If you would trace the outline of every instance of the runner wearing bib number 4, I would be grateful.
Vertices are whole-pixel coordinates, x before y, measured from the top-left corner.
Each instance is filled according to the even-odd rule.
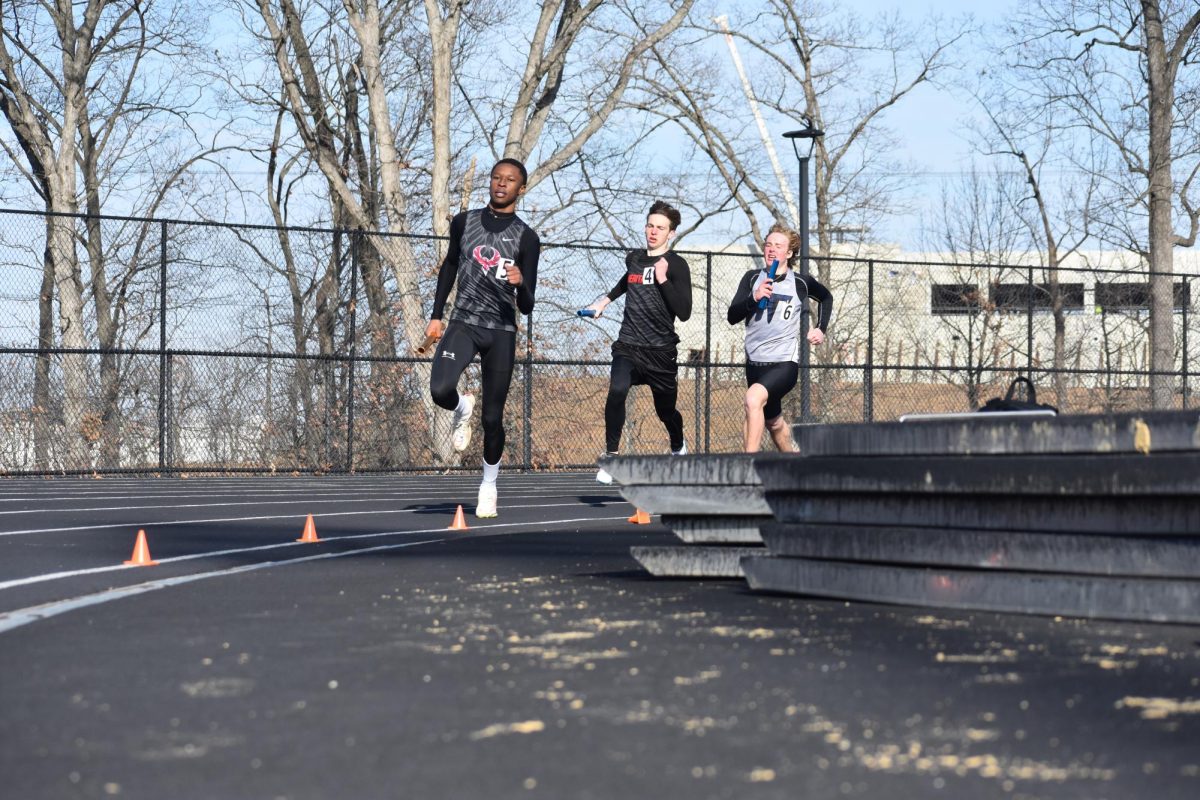
[[[624,295],[625,305],[617,340],[612,347],[613,359],[605,408],[606,454],[617,455],[626,418],[626,401],[632,385],[644,384],[650,387],[655,413],[667,432],[670,452],[675,455],[687,454],[683,418],[677,408],[678,382],[678,335],[675,330],[675,320],[688,321],[692,311],[692,291],[689,265],[682,257],[669,250],[681,220],[679,211],[664,201],[657,201],[649,208],[645,228],[646,248],[628,252],[625,259],[625,271],[612,290],[585,309],[598,318],[612,301]],[[612,484],[613,477],[601,467],[595,477],[600,484]]]

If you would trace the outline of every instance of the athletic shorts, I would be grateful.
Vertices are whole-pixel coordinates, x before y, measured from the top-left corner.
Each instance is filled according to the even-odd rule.
[[[619,367],[618,359],[624,359],[632,365],[630,385],[647,384],[655,394],[677,393],[678,360],[676,347],[658,349],[630,346],[617,340],[612,346],[614,373]]]
[[[745,366],[747,388],[758,383],[768,391],[768,398],[764,410],[764,419],[770,421],[782,415],[782,398],[795,387],[798,380],[799,365],[796,361],[773,362],[760,362],[748,361]]]

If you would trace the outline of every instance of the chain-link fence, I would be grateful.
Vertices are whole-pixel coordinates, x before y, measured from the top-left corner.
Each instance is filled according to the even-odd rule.
[[[448,451],[447,413],[432,406],[427,388],[431,358],[415,356],[413,346],[426,324],[444,243],[436,238],[110,217],[92,219],[0,210],[0,473],[419,471],[479,465],[482,436],[462,455]],[[784,408],[796,422],[891,420],[906,412],[970,411],[1021,374],[1032,377],[1043,399],[1071,413],[1149,407],[1149,290],[1144,269],[1045,270],[1039,267],[822,259],[811,266],[836,297],[827,343],[802,354],[810,366]],[[591,466],[604,445],[603,409],[621,302],[596,320],[574,314],[610,288],[624,271],[623,253],[612,248],[546,245],[542,254],[535,309],[518,334],[517,364],[506,410],[506,464],[527,470]],[[726,324],[726,307],[743,272],[759,265],[759,255],[742,252],[681,252],[692,268],[693,318],[681,324],[679,402],[692,452],[731,452],[741,447],[744,385],[742,327]],[[1174,275],[1175,405],[1196,407],[1191,385],[1197,369],[1192,276]],[[667,452],[667,439],[645,387],[631,393],[622,452]],[[463,376],[466,390],[479,384],[477,364]]]

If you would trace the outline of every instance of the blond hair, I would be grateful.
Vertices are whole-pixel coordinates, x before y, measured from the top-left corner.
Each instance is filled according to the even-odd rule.
[[[799,234],[794,230],[781,223],[777,222],[770,229],[767,235],[775,233],[781,233],[788,237],[788,247],[792,254],[788,261],[789,268],[794,267],[799,257],[800,253],[801,242]]]

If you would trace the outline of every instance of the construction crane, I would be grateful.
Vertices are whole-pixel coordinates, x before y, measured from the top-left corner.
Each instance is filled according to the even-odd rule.
[[[799,211],[789,188],[757,101],[747,77],[728,23],[727,14],[712,19],[723,31],[734,65],[739,77],[752,114],[757,124],[760,136],[768,156],[780,188],[781,196],[785,199],[793,224],[798,227],[800,223]]]

